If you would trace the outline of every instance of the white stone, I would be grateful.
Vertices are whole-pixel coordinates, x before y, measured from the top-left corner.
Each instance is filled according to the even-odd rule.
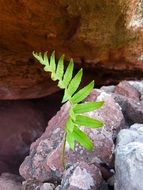
[[[69,181],[70,185],[74,186],[80,188],[78,189],[89,190],[93,185],[94,187],[94,181],[92,177],[87,171],[86,169],[81,169],[78,165],[74,171],[74,172],[70,178]]]
[[[117,138],[117,145],[115,153],[115,168],[116,172],[115,183],[115,190],[143,190],[143,141],[143,124],[133,124],[130,129],[125,129],[121,130]]]

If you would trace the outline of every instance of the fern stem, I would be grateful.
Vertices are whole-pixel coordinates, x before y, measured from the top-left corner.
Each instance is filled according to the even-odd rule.
[[[63,146],[62,150],[61,159],[63,168],[65,169],[65,153],[66,139],[67,133],[65,131],[64,138]]]

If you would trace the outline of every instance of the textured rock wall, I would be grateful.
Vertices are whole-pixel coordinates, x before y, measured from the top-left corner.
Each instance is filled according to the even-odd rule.
[[[143,0],[135,0],[131,1],[127,0],[81,0],[53,0],[44,1],[32,0],[23,0],[19,1],[13,0],[0,0],[0,64],[1,68],[0,73],[0,99],[36,98],[50,94],[56,90],[53,84],[49,81],[47,76],[43,72],[40,66],[33,64],[31,53],[33,50],[38,51],[43,51],[55,49],[58,55],[65,52],[67,61],[71,56],[81,65],[88,68],[93,68],[93,73],[92,78],[103,68],[102,72],[108,70],[111,72],[108,76],[114,71],[125,71],[125,76],[130,71],[132,76],[142,75],[143,71],[142,62],[137,60],[143,53]],[[115,74],[114,78],[116,79],[117,75]],[[99,75],[103,79],[104,78]]]

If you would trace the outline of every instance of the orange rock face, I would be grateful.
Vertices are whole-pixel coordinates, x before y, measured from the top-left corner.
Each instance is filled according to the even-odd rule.
[[[126,76],[129,71],[134,73],[139,71],[143,77],[143,62],[137,59],[143,54],[143,1],[135,0],[130,1],[126,0],[81,0],[72,1],[68,0],[45,0],[41,1],[33,0],[23,0],[19,1],[13,0],[0,0],[0,85],[0,99],[14,99],[35,98],[45,96],[52,93],[57,90],[55,86],[43,71],[39,65],[34,63],[31,52],[34,51],[51,51],[55,49],[58,56],[65,52],[67,61],[71,57],[73,57],[77,63],[85,68],[91,68],[93,73],[92,78],[98,73],[100,68],[104,71],[109,70],[109,74],[115,71],[124,71]],[[137,74],[133,74],[137,77]],[[116,79],[116,74],[114,78]]]

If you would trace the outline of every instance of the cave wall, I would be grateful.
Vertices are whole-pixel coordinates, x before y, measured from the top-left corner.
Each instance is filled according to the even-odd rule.
[[[96,76],[99,71],[110,71],[109,75],[115,72],[119,73],[124,72],[126,77],[126,73],[130,72],[134,75],[133,77],[138,78],[138,73],[143,77],[143,62],[137,59],[143,54],[143,0],[137,0],[68,0],[41,0],[0,0],[0,85],[0,99],[14,99],[37,98],[51,94],[58,90],[55,86],[43,71],[40,65],[36,64],[32,56],[32,51],[47,51],[51,52],[54,48],[56,51],[57,57],[63,53],[65,53],[67,62],[72,56],[76,62],[76,68],[81,66],[88,70],[92,70],[92,75],[89,71],[88,76],[93,79],[96,79]],[[102,84],[104,79],[102,76],[98,82]],[[116,81],[116,74],[114,74],[115,79]]]

